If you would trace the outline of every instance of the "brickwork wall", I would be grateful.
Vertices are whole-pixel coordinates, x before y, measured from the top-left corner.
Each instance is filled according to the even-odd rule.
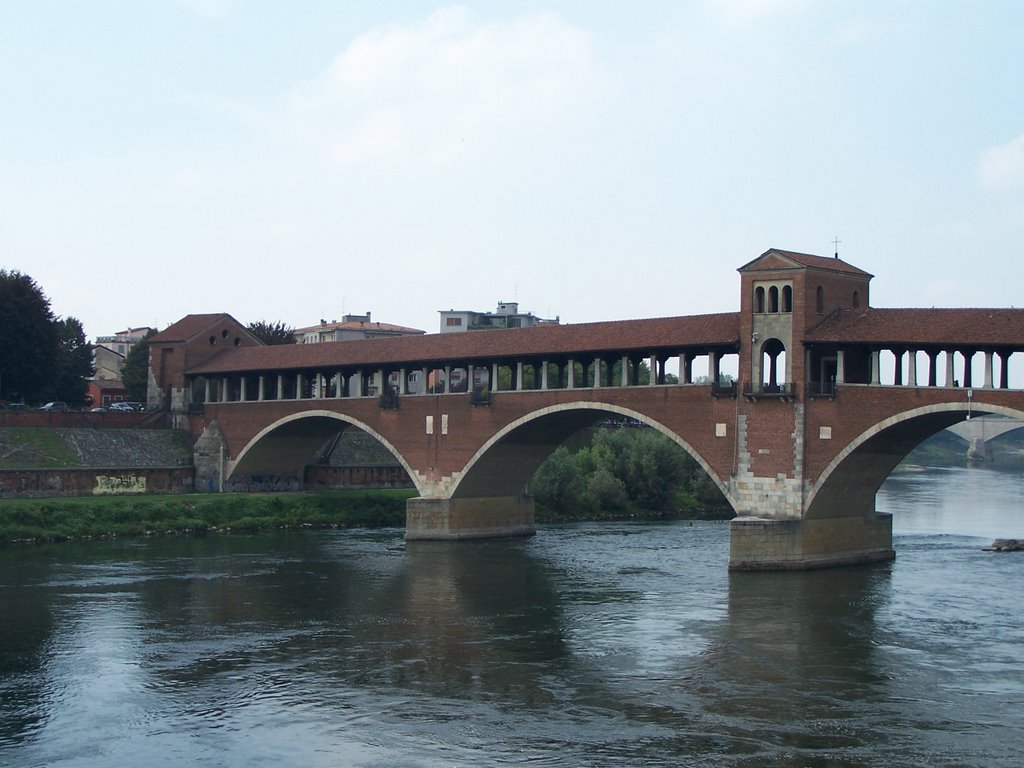
[[[192,418],[193,434],[198,437],[206,425],[216,419],[223,434],[227,460],[235,460],[260,430],[286,417],[315,410],[330,411],[371,427],[379,436],[392,444],[424,483],[451,483],[490,439],[523,418],[543,411],[546,418],[558,418],[544,409],[561,408],[577,403],[606,409],[608,416],[632,412],[649,421],[657,422],[691,446],[725,484],[732,474],[735,454],[736,401],[732,398],[711,398],[709,386],[667,386],[494,393],[490,405],[472,405],[467,394],[401,397],[398,409],[382,409],[375,398],[335,399],[208,404],[202,417]],[[553,446],[570,435],[561,433]],[[434,434],[427,434],[428,417]],[[202,463],[197,455],[197,469]]]

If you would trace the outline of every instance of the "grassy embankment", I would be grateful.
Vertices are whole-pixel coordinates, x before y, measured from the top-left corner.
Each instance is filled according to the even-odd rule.
[[[289,528],[337,528],[402,526],[405,522],[405,503],[416,491],[379,489],[334,491],[288,494],[202,494],[89,498],[0,499],[0,544],[104,537],[239,532]]]

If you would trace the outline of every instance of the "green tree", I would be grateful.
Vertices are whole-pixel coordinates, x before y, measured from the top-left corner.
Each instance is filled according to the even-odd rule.
[[[282,322],[271,323],[261,320],[250,324],[246,327],[254,336],[266,345],[279,345],[296,343],[296,338],[294,334],[294,329]]]
[[[129,401],[146,403],[147,395],[149,371],[149,339],[156,331],[150,331],[143,339],[134,344],[126,356],[122,371],[122,379],[125,386],[127,397]]]
[[[56,368],[52,383],[51,395],[53,399],[65,401],[70,404],[78,406],[84,403],[87,383],[94,373],[92,350],[86,339],[82,324],[77,318],[68,317],[55,321],[59,340],[56,359]]]
[[[584,488],[584,481],[579,471],[574,457],[565,446],[560,446],[548,458],[536,472],[530,483],[531,491],[539,502],[552,509],[563,512],[576,509],[580,504]]]
[[[0,270],[0,384],[0,399],[35,401],[45,396],[52,386],[57,357],[58,333],[49,300],[31,277],[17,271]]]

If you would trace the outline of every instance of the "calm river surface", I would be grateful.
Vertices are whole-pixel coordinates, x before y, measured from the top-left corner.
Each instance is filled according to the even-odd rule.
[[[1024,537],[1023,475],[980,469],[919,472],[892,478],[878,498],[878,509],[893,512],[897,560],[892,564],[797,574],[727,574],[728,524],[719,523],[547,525],[530,541],[404,545],[401,530],[100,542],[0,550],[0,766],[489,766],[1020,766],[1024,757],[1024,624],[1021,607],[1024,555],[981,552],[993,537]]]

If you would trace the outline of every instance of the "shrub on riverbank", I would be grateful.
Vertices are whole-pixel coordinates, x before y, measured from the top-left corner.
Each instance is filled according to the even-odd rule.
[[[182,533],[197,534],[218,531],[250,531],[279,528],[332,527],[384,527],[405,525],[405,500],[416,494],[409,490],[353,490],[295,494],[200,494],[111,498],[61,498],[0,500],[0,544],[30,541],[47,541],[108,536],[133,536]]]
[[[650,428],[602,428],[594,432],[588,444],[563,445],[554,451],[536,472],[529,487],[537,502],[536,521],[639,518],[646,519],[686,518],[691,519],[729,519],[734,515],[731,507],[714,482],[699,464],[668,437]]]

